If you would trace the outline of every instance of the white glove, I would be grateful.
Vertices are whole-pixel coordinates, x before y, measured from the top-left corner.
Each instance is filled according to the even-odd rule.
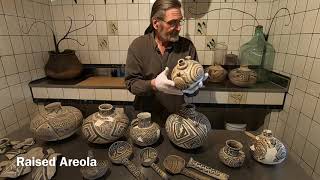
[[[155,79],[155,85],[156,89],[167,94],[179,95],[183,95],[183,92],[175,87],[175,83],[171,80],[170,81],[167,77],[169,69],[167,66],[164,71],[159,74]]]
[[[191,85],[190,86],[189,88],[182,91],[182,92],[187,94],[191,94],[195,93],[195,90],[196,92],[199,88],[203,87],[203,81],[204,81],[208,78],[209,74],[207,73],[205,73],[203,77],[196,82]]]

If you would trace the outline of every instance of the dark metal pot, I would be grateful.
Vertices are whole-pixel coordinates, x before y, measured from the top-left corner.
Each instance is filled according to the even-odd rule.
[[[77,77],[81,74],[83,68],[81,63],[76,55],[74,50],[65,50],[65,51],[61,53],[57,53],[53,51],[49,51],[49,59],[45,67],[45,72],[47,76],[51,78],[63,80],[64,79],[71,79]]]

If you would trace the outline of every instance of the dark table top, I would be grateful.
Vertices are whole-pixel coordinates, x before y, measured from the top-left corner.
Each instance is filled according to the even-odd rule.
[[[238,132],[222,130],[214,130],[209,133],[208,141],[202,148],[191,151],[184,150],[177,147],[172,144],[167,137],[164,129],[162,129],[162,136],[158,142],[158,143],[153,146],[158,150],[159,158],[157,164],[163,169],[163,160],[168,155],[174,154],[183,157],[187,162],[189,157],[193,157],[195,160],[221,171],[230,175],[230,179],[261,180],[278,180],[291,179],[304,180],[311,179],[295,161],[288,156],[284,162],[278,165],[272,166],[260,164],[253,159],[248,149],[249,140],[243,132]],[[64,140],[56,142],[46,142],[38,140],[33,147],[40,146],[45,148],[43,149],[52,148],[57,152],[62,153],[65,158],[79,159],[86,158],[88,149],[92,149],[97,159],[108,159],[108,147],[112,144],[104,145],[98,145],[87,143],[79,130],[76,134]],[[218,153],[228,139],[234,139],[240,141],[244,146],[244,150],[246,157],[244,165],[240,168],[230,168],[221,163],[218,157]],[[57,167],[57,171],[53,179],[62,180],[67,179],[80,180],[82,177],[79,171],[80,167]],[[124,166],[113,164],[109,173],[100,179],[135,179]],[[136,166],[141,170],[148,179],[160,179],[158,175],[150,168],[143,167],[140,163],[138,155],[142,148],[134,146],[134,154],[131,159]],[[22,140],[29,137],[33,137],[27,126],[10,135],[11,140]],[[171,179],[189,179],[182,175],[171,176]],[[31,173],[19,178],[20,179],[31,179]],[[125,137],[120,140],[127,140]]]

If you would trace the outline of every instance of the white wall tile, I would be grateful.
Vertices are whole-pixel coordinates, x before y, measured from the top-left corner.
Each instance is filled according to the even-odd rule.
[[[128,9],[127,7],[128,11],[128,19],[131,20],[138,20],[139,18],[139,5],[137,4],[128,4]]]
[[[79,90],[74,88],[63,88],[63,92],[64,96],[63,99],[79,99]]]
[[[127,90],[123,89],[111,89],[111,95],[112,101],[126,101],[128,99],[128,95]]]
[[[18,120],[21,120],[29,116],[29,114],[27,108],[26,103],[25,101],[21,101],[21,102],[14,104],[14,107]]]
[[[314,81],[318,83],[320,83],[320,60],[316,59],[315,59],[312,69],[310,77],[310,80]]]
[[[284,93],[266,93],[265,105],[266,104],[280,105],[283,104],[284,98]]]
[[[11,55],[13,53],[11,44],[9,36],[0,36],[0,56],[7,55]]]
[[[0,109],[2,109],[11,105],[12,103],[12,101],[9,88],[4,88],[6,89],[1,89],[0,92],[0,100],[1,98],[0,105]]]
[[[94,89],[79,89],[80,99],[83,100],[95,100],[95,93]]]
[[[12,86],[10,86],[10,91],[13,103],[16,103],[22,101],[24,98],[24,96],[22,88],[20,84]]]
[[[17,15],[15,4],[15,1],[13,0],[2,0],[2,4],[4,13],[8,15]]]
[[[16,62],[14,56],[4,56],[1,58],[4,69],[6,75],[10,75],[18,72],[17,65],[16,67]]]
[[[62,88],[47,88],[49,98],[56,99],[62,99],[64,97]]]
[[[308,140],[314,145],[318,148],[320,147],[320,141],[319,137],[320,133],[320,126],[317,122],[313,121],[312,120],[310,131],[308,136]]]
[[[310,118],[312,118],[314,114],[315,109],[317,104],[317,99],[319,99],[311,95],[307,94],[306,94],[304,98],[304,100],[301,111],[303,113]]]
[[[47,98],[49,97],[48,94],[47,88],[36,87],[32,87],[32,92],[34,97],[37,98]]]
[[[298,132],[304,137],[306,138],[309,132],[310,127],[311,123],[312,120],[308,117],[303,114],[300,114],[299,121],[298,119],[297,130],[296,128],[297,132]]]
[[[296,133],[294,137],[293,143],[292,145],[292,149],[296,154],[300,156],[302,155],[306,140],[305,138],[298,133]]]
[[[305,94],[303,91],[296,89],[295,89],[292,101],[292,107],[298,110],[301,110],[302,104]]]
[[[265,99],[266,95],[265,93],[258,93],[252,92],[248,92],[247,97],[247,104],[263,104],[265,103]]]
[[[120,20],[124,20],[128,19],[128,11],[127,11],[128,9],[127,4],[117,4],[117,9],[116,7],[117,13],[117,19]]]
[[[7,127],[17,122],[17,119],[14,108],[15,107],[11,106],[7,108],[6,108],[2,110],[1,109],[1,114],[3,122],[5,126],[6,127]]]
[[[95,89],[96,99],[97,100],[112,100],[111,95],[111,90],[109,89]]]
[[[316,167],[315,166],[319,151],[319,149],[317,148],[309,142],[307,140],[302,157],[303,160],[312,168]]]

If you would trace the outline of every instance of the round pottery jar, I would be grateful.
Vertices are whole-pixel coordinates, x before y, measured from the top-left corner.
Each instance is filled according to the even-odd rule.
[[[220,65],[212,65],[214,66],[210,66],[205,70],[207,71],[209,75],[208,80],[210,82],[217,83],[222,82],[226,79],[227,73],[227,71]]]
[[[227,139],[226,144],[220,151],[219,154],[219,158],[221,162],[230,167],[240,167],[243,165],[245,158],[245,153],[242,151],[243,145],[239,142],[235,140],[228,140]]]
[[[160,134],[160,128],[158,124],[154,122],[151,121],[151,114],[147,112],[142,112],[137,115],[137,119],[133,120],[131,123],[130,132],[130,136],[134,143],[140,146],[147,146],[151,145],[155,143],[159,140]]]
[[[113,106],[110,104],[102,104],[98,107],[99,111],[93,114],[86,118],[84,122],[82,127],[82,131],[84,135],[87,139],[90,142],[98,144],[104,144],[113,142],[123,136],[127,129],[129,124],[129,120],[125,113],[124,112],[119,110],[120,109],[115,110]]]
[[[75,133],[81,126],[83,118],[82,114],[80,110],[74,107],[68,106],[62,106],[60,102],[57,102],[46,105],[44,108],[44,111],[42,111],[36,116],[32,120],[30,124],[30,130],[34,133],[36,137],[45,141],[53,141],[65,139]]]
[[[180,110],[175,114],[171,114],[167,119],[165,126],[166,131],[171,142],[180,147],[187,149],[193,149],[197,148],[201,146],[205,143],[207,138],[207,133],[211,130],[211,126],[210,122],[205,115],[196,111],[195,109],[195,105],[191,104],[183,104]]]
[[[185,59],[180,59],[177,64],[172,71],[171,75],[171,79],[175,82],[175,85],[178,89],[183,90],[187,89],[196,82],[200,80],[202,78],[204,78],[204,70],[202,66],[198,61],[193,60],[192,61],[190,56],[185,57]]]
[[[257,73],[254,71],[250,69],[249,69],[247,65],[241,65],[240,68],[234,69],[231,71],[230,72],[228,76],[230,81],[234,84],[240,87],[248,87],[256,83],[257,79]]]

